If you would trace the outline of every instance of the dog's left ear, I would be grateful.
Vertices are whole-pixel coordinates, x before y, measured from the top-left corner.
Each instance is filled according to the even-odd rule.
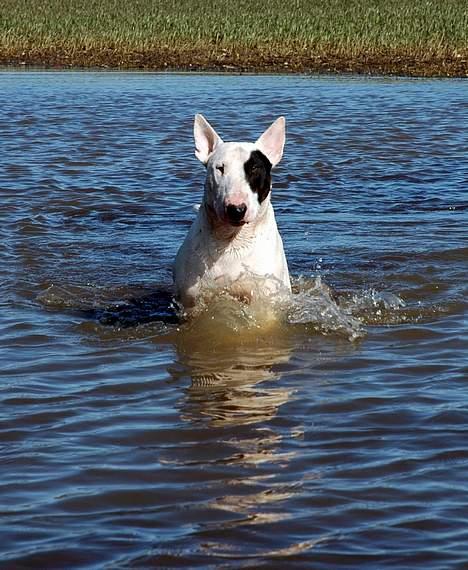
[[[273,167],[278,164],[282,157],[285,140],[285,118],[281,116],[263,133],[255,143],[258,148],[269,160]]]

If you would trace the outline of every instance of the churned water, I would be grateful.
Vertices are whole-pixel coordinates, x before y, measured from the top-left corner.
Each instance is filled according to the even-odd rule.
[[[1,313],[0,422],[0,566],[8,568],[242,568],[468,568],[468,336],[467,332],[468,198],[468,81],[314,77],[2,72],[0,76]],[[284,158],[274,175],[273,201],[293,280],[294,295],[281,310],[281,319],[268,321],[269,304],[246,306],[223,295],[202,309],[196,320],[181,324],[171,298],[171,263],[200,202],[204,171],[193,155],[192,123],[195,112],[203,112],[226,140],[255,140],[278,115],[286,115],[288,134]]]

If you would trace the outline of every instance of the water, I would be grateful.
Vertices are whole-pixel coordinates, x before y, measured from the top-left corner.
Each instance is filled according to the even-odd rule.
[[[467,323],[468,93],[466,81],[299,77],[4,72],[0,74],[1,307],[0,504],[1,567],[74,568],[241,568],[465,568],[468,564]],[[253,140],[281,113],[288,118],[288,139],[284,158],[274,176],[273,200],[293,279],[294,294],[278,321],[264,319],[268,306],[246,307],[224,296],[204,308],[196,321],[181,324],[171,301],[171,263],[194,215],[192,207],[200,201],[204,169],[193,156],[192,123],[194,112],[203,112],[225,139]]]

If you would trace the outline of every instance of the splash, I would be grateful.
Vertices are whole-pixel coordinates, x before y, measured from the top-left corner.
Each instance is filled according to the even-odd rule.
[[[363,323],[379,325],[396,324],[407,320],[407,314],[403,311],[406,307],[406,303],[399,297],[395,294],[387,291],[378,291],[372,287],[359,292],[354,292],[341,295],[339,301],[340,307],[345,311],[358,317]]]
[[[350,341],[354,341],[366,335],[361,320],[352,314],[347,307],[342,307],[339,303],[339,299],[328,285],[323,282],[319,275],[314,279],[298,278],[293,281],[293,290],[295,294],[291,295],[286,310],[286,319],[289,324],[305,326],[308,330],[327,335],[338,335],[347,337]]]
[[[243,337],[261,334],[283,334],[302,327],[304,332],[343,336],[353,342],[365,334],[361,321],[339,305],[330,288],[318,277],[314,280],[296,279],[293,284],[293,294],[286,290],[279,281],[269,278],[244,274],[241,276],[244,292],[248,281],[249,298],[237,297],[235,293],[238,282],[234,282],[221,291],[208,291],[199,300],[196,307],[188,314],[182,310],[180,314],[188,330],[204,336],[212,334],[215,342],[224,337],[242,333]]]
[[[185,311],[181,306],[179,313],[181,320],[191,324],[209,321],[214,321],[235,332],[260,329],[267,329],[278,324],[281,320],[281,306],[286,303],[290,296],[289,292],[279,280],[272,276],[265,277],[246,271],[236,279],[224,284],[221,290],[216,284],[212,287],[205,287],[203,293],[198,299],[196,305],[189,311]]]
[[[190,314],[173,302],[171,288],[123,287],[108,287],[49,284],[38,297],[38,301],[47,308],[78,314],[104,331],[112,330],[116,333],[125,330],[136,337],[175,333],[189,336],[203,344],[257,343],[263,339],[293,334],[335,336],[355,341],[366,335],[366,325],[387,325],[416,320],[421,316],[411,308],[407,308],[403,300],[395,294],[370,288],[362,291],[336,292],[318,276],[314,278],[299,277],[292,280],[293,292],[286,291],[281,283],[270,278],[243,274],[242,281],[236,280],[223,290],[206,291]],[[245,295],[247,281],[249,296]],[[239,295],[241,289],[245,294]]]

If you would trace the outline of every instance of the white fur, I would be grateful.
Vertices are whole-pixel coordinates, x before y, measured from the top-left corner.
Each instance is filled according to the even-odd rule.
[[[278,231],[270,198],[271,192],[260,205],[258,195],[252,191],[245,177],[244,165],[254,149],[262,150],[274,167],[281,159],[285,140],[285,120],[282,116],[274,122],[255,143],[224,142],[202,115],[196,115],[194,124],[195,152],[197,157],[207,168],[204,197],[196,218],[177,255],[174,267],[174,278],[176,295],[186,309],[192,308],[201,295],[210,294],[225,289],[234,295],[246,299],[251,299],[255,287],[253,282],[256,277],[261,278],[263,294],[270,295],[281,290],[291,291],[288,269],[281,238]],[[241,225],[232,225],[225,212],[228,205],[238,206],[245,205],[247,209]]]

